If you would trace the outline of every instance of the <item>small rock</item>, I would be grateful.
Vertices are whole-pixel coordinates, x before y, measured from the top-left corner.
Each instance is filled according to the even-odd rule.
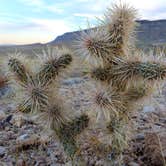
[[[36,161],[37,161],[35,165],[36,166],[44,166],[48,163],[46,163],[46,159],[43,157],[37,157]]]
[[[4,121],[7,123],[11,123],[10,122],[12,119],[13,115],[8,115]]]
[[[0,98],[5,95],[8,89],[6,88],[8,87],[2,87],[4,88],[0,88]]]
[[[135,139],[138,141],[144,140],[145,136],[144,133],[140,133],[136,135]]]
[[[103,165],[103,161],[102,160],[98,160],[100,161],[97,161],[95,165],[98,166],[102,166]]]
[[[13,92],[11,87],[7,86],[6,86],[2,88],[0,88],[0,98],[5,97],[12,95]]]
[[[148,115],[143,113],[141,116],[140,120],[143,120],[145,122],[149,120],[149,116]]]
[[[161,118],[158,120],[162,123],[166,124],[166,118]]]
[[[10,131],[10,127],[8,126],[6,126],[5,129],[5,131]]]
[[[130,161],[129,166],[140,166],[140,165],[134,162],[131,162]]]
[[[22,159],[19,159],[17,162],[17,166],[26,166],[26,162]]]
[[[4,119],[6,116],[6,115],[3,110],[0,110],[0,121]]]
[[[70,78],[66,80],[63,81],[63,85],[70,86],[74,84],[79,84],[85,81],[83,79],[78,77],[79,78]]]
[[[162,118],[165,117],[166,117],[166,109],[165,105],[160,104],[158,112],[158,116]]]
[[[17,138],[17,141],[22,141],[30,137],[29,136],[28,134],[24,134],[20,136]]]
[[[3,157],[5,155],[6,149],[5,147],[1,146],[0,147],[0,157]]]
[[[143,109],[143,113],[150,113],[155,112],[155,108],[152,106],[144,106]]]
[[[12,104],[14,103],[10,104],[9,104],[6,109],[6,112],[10,113],[10,112],[15,110],[17,106],[15,105],[17,104]]]
[[[12,124],[18,127],[19,127],[23,126],[26,122],[26,120],[24,116],[22,115],[14,115],[11,121]]]

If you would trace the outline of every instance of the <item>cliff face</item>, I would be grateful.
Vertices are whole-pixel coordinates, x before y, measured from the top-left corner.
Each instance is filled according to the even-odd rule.
[[[137,33],[138,43],[149,45],[150,44],[162,44],[166,43],[166,20],[159,20],[151,21],[145,20],[136,21],[140,24],[137,29]],[[76,37],[80,35],[81,31],[76,31],[74,32],[69,32],[57,37],[57,38],[49,43],[50,44],[56,45],[56,44],[60,45],[63,44],[70,45],[70,44]],[[86,29],[85,31],[87,31]]]
[[[166,43],[166,20],[159,20],[153,21],[141,20],[143,21],[139,21],[140,26],[138,27],[137,31],[138,39],[141,43],[150,44],[161,44]]]

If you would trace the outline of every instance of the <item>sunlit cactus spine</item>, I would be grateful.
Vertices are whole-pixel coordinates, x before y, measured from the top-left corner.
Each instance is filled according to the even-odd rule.
[[[70,65],[72,61],[72,57],[70,53],[66,51],[61,51],[61,53],[58,49],[48,48],[46,49],[48,50],[44,50],[43,53],[45,57],[44,56],[44,61],[42,58],[43,64],[39,71],[36,75],[38,78],[44,85],[49,83],[58,77],[60,73]]]
[[[56,49],[50,48],[48,48],[43,51],[43,57],[41,54],[42,64],[39,70],[34,71],[30,71],[30,70],[27,66],[27,64],[23,65],[25,64],[19,59],[17,55],[14,55],[9,58],[8,63],[9,71],[13,73],[14,77],[16,83],[18,83],[20,87],[19,88],[21,92],[21,101],[18,107],[18,109],[24,112],[28,112],[29,111],[33,113],[39,112],[43,110],[48,105],[49,101],[48,101],[51,94],[50,85],[59,75],[59,73],[69,65],[71,64],[72,58],[70,53],[63,54],[62,52]],[[45,56],[45,52],[47,53]]]
[[[112,46],[111,49],[113,53],[113,54],[109,56],[114,56],[118,57],[121,56],[125,56],[125,55],[130,47],[134,44],[134,40],[136,24],[135,20],[137,15],[137,11],[132,7],[126,4],[122,4],[116,5],[118,4],[114,4],[111,8],[108,8],[107,12],[105,15],[105,20],[106,30],[109,33],[110,37],[110,42]]]
[[[99,27],[93,29],[88,32],[83,32],[76,45],[77,49],[76,50],[77,53],[82,55],[84,56],[92,62],[97,61],[97,63],[107,66],[107,63],[109,68],[110,64],[114,58],[115,57],[119,57],[123,56],[124,58],[128,52],[129,48],[132,48],[134,44],[133,45],[134,40],[136,23],[134,20],[136,19],[136,10],[128,5],[124,5],[120,4],[119,6],[117,5],[113,5],[112,8],[109,8],[105,15],[105,19]]]
[[[123,60],[115,60],[114,63],[116,64],[112,64],[110,68],[106,67],[105,68],[99,67],[91,71],[91,76],[97,80],[101,81],[102,82],[106,82],[117,88],[122,91],[125,90],[126,87],[129,82],[129,85],[131,81],[141,79],[148,81],[149,80],[153,81],[158,79],[161,80],[165,78],[166,76],[166,66],[163,64],[156,62],[148,62],[134,61],[130,62]]]
[[[154,85],[160,81],[164,80],[166,77],[166,70],[165,59],[150,56],[146,58],[146,54],[140,55],[135,50],[135,32],[137,23],[135,21],[137,14],[135,9],[125,4],[121,4],[119,5],[113,5],[113,7],[109,9],[105,15],[105,19],[102,25],[94,29],[89,30],[89,32],[83,32],[81,37],[76,42],[78,43],[75,48],[77,53],[83,55],[90,63],[93,69],[89,72],[91,77],[101,84],[101,89],[96,95],[94,101],[95,107],[98,106],[97,112],[94,108],[91,112],[96,114],[96,119],[100,124],[106,123],[106,127],[110,137],[112,149],[113,161],[115,166],[123,151],[127,146],[128,140],[131,136],[127,134],[126,126],[131,123],[131,114],[135,109],[137,103],[140,104],[144,98],[148,98],[152,94]],[[104,116],[104,120],[98,117]],[[123,163],[119,163],[120,166]]]
[[[24,94],[23,94],[22,98],[22,102],[19,104],[18,109],[23,112],[27,112],[36,113],[42,111],[48,104],[48,100],[49,94],[50,96],[49,90],[47,86],[43,86],[40,82],[41,81],[33,78],[29,78],[27,84],[22,84],[22,88],[21,89]]]
[[[28,71],[22,62],[17,58],[12,57],[12,58],[9,59],[8,64],[9,68],[14,74],[18,80],[19,81],[23,83],[27,83],[28,79],[29,72]]]

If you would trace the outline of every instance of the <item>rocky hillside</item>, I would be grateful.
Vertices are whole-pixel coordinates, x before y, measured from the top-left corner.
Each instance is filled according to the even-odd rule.
[[[166,20],[158,20],[152,21],[144,20],[140,20],[139,22],[138,20],[139,26],[137,29],[138,44],[148,45],[152,45],[165,44],[166,42]],[[73,32],[69,32],[57,37],[57,38],[49,43],[50,44],[55,45],[59,45],[63,44],[70,45],[70,44],[76,37],[80,35],[81,31],[77,31]],[[86,29],[85,31],[87,31]]]

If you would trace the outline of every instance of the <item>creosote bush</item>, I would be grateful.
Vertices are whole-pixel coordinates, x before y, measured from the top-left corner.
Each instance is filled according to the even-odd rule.
[[[88,60],[93,69],[89,72],[91,77],[96,81],[101,83],[101,89],[96,95],[94,101],[95,107],[98,106],[97,112],[94,108],[91,112],[97,114],[95,117],[99,124],[105,123],[107,133],[110,137],[112,152],[112,165],[123,165],[120,161],[120,157],[127,146],[128,140],[130,136],[127,131],[127,127],[131,121],[131,116],[134,111],[137,103],[138,105],[151,95],[153,91],[153,86],[155,86],[155,82],[159,82],[165,79],[166,75],[166,70],[165,59],[160,59],[156,56],[150,56],[146,58],[146,54],[140,55],[135,48],[135,38],[137,13],[135,9],[125,4],[118,5],[113,5],[112,8],[108,9],[105,15],[104,21],[102,21],[102,25],[98,27],[82,33],[81,37],[76,41],[75,52],[80,55],[84,56]],[[104,120],[101,118],[98,116],[104,116]]]

